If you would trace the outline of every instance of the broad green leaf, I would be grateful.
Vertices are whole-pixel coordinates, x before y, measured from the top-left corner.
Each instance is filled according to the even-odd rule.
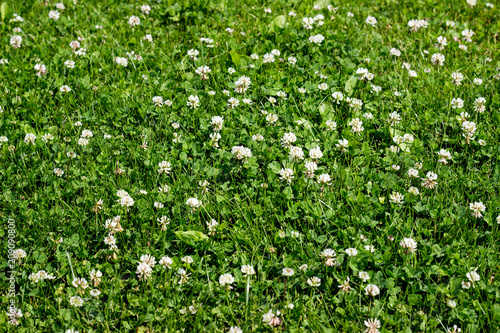
[[[283,15],[278,15],[274,20],[270,22],[269,27],[269,31],[272,32],[277,32],[278,29],[284,29],[286,25],[286,17]]]
[[[324,102],[319,107],[319,112],[323,119],[323,120],[327,120],[332,118],[334,111],[333,106],[332,108],[331,104]]]
[[[272,170],[273,172],[277,174],[279,173],[281,169],[281,166],[278,162],[275,161],[271,162],[268,166],[268,168]]]
[[[497,321],[500,321],[500,304],[497,303],[493,305],[493,319]]]
[[[230,53],[232,61],[235,65],[239,67],[242,59],[241,55],[236,52],[235,50],[231,50]]]
[[[301,125],[306,129],[310,130],[312,127],[311,123],[307,120],[303,118],[301,118],[297,120],[300,121]]]
[[[318,243],[322,243],[321,244],[326,242],[328,238],[327,237],[326,235],[321,235],[317,237],[316,240]]]
[[[175,232],[176,236],[181,240],[189,244],[191,244],[202,241],[208,239],[208,236],[207,236],[201,232],[192,230],[187,230],[189,231],[179,231]]]
[[[286,187],[283,191],[283,193],[288,200],[290,200],[294,198],[293,192],[291,188],[290,187]]]
[[[316,6],[318,6],[322,8],[322,9],[327,7],[330,3],[330,0],[318,0],[313,4]]]
[[[345,91],[348,96],[351,96],[353,92],[357,82],[357,78],[354,74],[346,83],[345,86]]]
[[[408,300],[409,304],[414,305],[415,305],[421,302],[422,296],[418,294],[412,294],[408,295]]]
[[[8,15],[10,11],[8,4],[5,2],[4,2],[0,5],[0,9],[1,17],[2,21],[6,21],[5,20]]]
[[[360,203],[367,203],[368,201],[362,192],[358,192],[357,198],[357,202]]]
[[[294,261],[294,256],[292,255],[286,255],[283,260],[283,264],[285,267],[289,267],[292,266],[292,265]]]

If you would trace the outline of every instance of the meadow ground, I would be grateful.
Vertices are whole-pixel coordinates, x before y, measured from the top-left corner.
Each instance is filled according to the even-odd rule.
[[[499,188],[500,174],[500,101],[499,14],[497,5],[480,0],[281,1],[189,0],[133,1],[4,1],[0,6],[0,144],[1,332],[366,332],[500,332]]]

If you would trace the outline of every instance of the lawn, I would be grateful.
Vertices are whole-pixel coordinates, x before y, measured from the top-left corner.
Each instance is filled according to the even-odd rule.
[[[460,333],[500,332],[500,189],[500,26],[498,6],[481,0],[384,0],[320,1],[195,0],[121,1],[103,0],[27,0],[0,3],[0,239],[0,332],[101,332],[366,332],[421,332]]]

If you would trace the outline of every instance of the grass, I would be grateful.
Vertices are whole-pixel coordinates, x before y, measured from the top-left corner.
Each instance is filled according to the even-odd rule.
[[[151,1],[148,15],[140,8],[147,2],[64,1],[64,10],[53,1],[4,2],[0,7],[2,46],[0,70],[0,164],[2,237],[0,330],[8,332],[239,332],[459,332],[498,332],[500,319],[499,284],[499,228],[500,78],[498,42],[498,8],[481,1],[471,7],[466,1],[362,1],[341,2],[231,1]],[[424,20],[427,26],[411,32],[409,20]],[[306,161],[318,164],[313,177],[307,177]],[[435,173],[437,185],[423,186],[430,172]],[[432,63],[433,54],[443,54],[443,65]],[[196,71],[202,66],[210,67],[206,79]],[[325,37],[319,45],[309,39],[317,34]],[[306,29],[302,18],[312,18],[312,29]],[[255,274],[244,274],[242,266],[251,265]],[[453,73],[461,73],[464,80],[453,83]],[[285,168],[294,172],[290,182],[286,181]],[[222,126],[214,124],[214,116],[224,117]],[[380,292],[369,295],[369,285],[377,286]],[[230,98],[237,98],[240,104],[230,108]],[[309,155],[318,146],[323,156]],[[370,15],[376,19],[374,26],[365,22]],[[468,43],[465,28],[474,31]],[[54,277],[42,280],[40,270]],[[296,141],[283,142],[291,132]],[[447,38],[440,49],[438,36]],[[359,272],[366,272],[370,278],[362,280]],[[15,35],[23,38],[16,47]],[[274,62],[265,61],[274,52]],[[363,102],[358,109],[353,98]]]

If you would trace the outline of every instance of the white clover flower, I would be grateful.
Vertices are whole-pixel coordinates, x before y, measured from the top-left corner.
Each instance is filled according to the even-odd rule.
[[[307,161],[304,166],[306,170],[304,171],[306,179],[307,178],[312,178],[314,177],[314,173],[317,169],[317,165],[316,162],[312,161]]]
[[[401,56],[401,51],[399,49],[395,48],[391,48],[390,52],[390,56],[391,55],[399,57]]]
[[[56,10],[51,10],[48,15],[49,19],[51,19],[55,21],[59,19],[60,15],[60,13]]]
[[[148,15],[150,13],[151,9],[151,7],[149,5],[145,4],[141,6],[141,11],[146,15]]]
[[[215,116],[213,117],[212,117],[210,125],[211,124],[212,126],[214,131],[220,131],[222,128],[224,120],[224,118],[219,116]]]
[[[36,64],[34,67],[34,68],[36,72],[36,76],[40,76],[39,77],[47,74],[47,70],[45,66],[46,65],[40,64]]]
[[[159,266],[160,264],[163,268],[167,268],[171,269],[172,268],[173,260],[169,257],[162,257],[159,262]]]
[[[59,168],[56,168],[52,171],[57,175],[55,176],[61,177],[63,177],[61,176],[65,173],[64,172],[63,170]]]
[[[20,263],[22,259],[23,257],[24,259],[27,255],[26,252],[22,249],[17,249],[13,251],[13,257],[17,263]]]
[[[376,26],[377,21],[374,17],[370,16],[368,16],[365,22],[370,25],[374,27]]]
[[[286,133],[285,132],[282,138],[281,137],[281,142],[283,147],[290,148],[292,145],[297,139],[294,133],[290,132]]]
[[[309,156],[311,159],[316,161],[323,157],[323,154],[319,146],[315,146],[317,147],[311,149],[309,152]]]
[[[368,284],[365,288],[365,294],[371,296],[376,296],[380,294],[380,290],[379,287],[373,284]]]
[[[464,77],[460,72],[453,72],[451,75],[452,80],[455,85],[461,85],[461,81],[465,78]]]
[[[438,162],[443,164],[447,164],[448,162],[446,161],[452,158],[452,157],[450,152],[444,149],[441,149],[438,153],[439,158],[440,158]]]
[[[453,98],[450,104],[453,109],[462,108],[463,108],[464,104],[464,101],[462,99],[458,98]]]
[[[346,98],[346,102],[348,103],[349,107],[353,108],[353,111],[357,111],[361,110],[363,103],[361,100],[354,98]]]
[[[128,21],[129,25],[132,27],[136,26],[140,24],[140,19],[136,16],[131,16]]]
[[[447,46],[447,41],[446,37],[440,36],[438,36],[437,39],[438,44],[440,49],[444,49],[445,46]]]
[[[483,113],[486,109],[485,105],[486,103],[486,99],[482,97],[478,97],[480,98],[476,98],[474,102],[474,107],[476,112]]]
[[[190,256],[185,256],[181,258],[181,261],[185,263],[190,264],[194,262],[194,259]]]
[[[314,43],[320,45],[323,41],[325,39],[323,35],[319,34],[309,37],[309,42]]]
[[[359,118],[353,118],[348,124],[350,127],[351,125],[351,131],[356,134],[357,134],[363,131],[364,130],[363,123]]]
[[[16,49],[21,47],[22,40],[23,40],[21,36],[15,35],[13,36],[12,36],[10,40],[10,45],[13,46],[11,47]]]
[[[233,289],[231,286],[231,284],[235,281],[233,276],[232,275],[228,273],[229,274],[224,274],[219,277],[219,284],[224,287],[225,286],[229,287],[227,288],[229,289]]]
[[[368,273],[364,271],[360,271],[358,274],[358,276],[363,282],[367,282],[370,278],[370,277]]]
[[[97,289],[93,289],[89,292],[90,296],[91,296],[95,298],[99,297],[99,296],[101,292]]]
[[[187,105],[188,106],[192,109],[197,109],[199,106],[200,101],[198,96],[194,95],[190,95],[188,98]]]
[[[71,88],[69,86],[65,85],[64,85],[60,87],[60,91],[63,92],[67,93],[67,92],[71,91]]]
[[[410,238],[402,238],[404,239],[400,242],[400,246],[407,252],[411,253],[416,252],[417,248],[417,243],[414,239]]]
[[[390,197],[390,202],[395,204],[402,205],[404,202],[404,195],[398,192],[392,192],[389,197]]]
[[[418,188],[414,187],[410,187],[408,191],[410,194],[415,195],[419,195],[419,191]]]
[[[292,169],[286,168],[282,168],[279,172],[280,176],[280,180],[285,181],[289,183],[293,180],[294,176],[294,173]]]
[[[254,275],[255,273],[255,271],[253,267],[249,265],[243,265],[241,268],[241,272],[245,275]]]
[[[287,95],[286,92],[282,91],[278,91],[276,95],[282,99],[286,99]]]
[[[330,119],[326,121],[325,124],[328,129],[328,130],[332,131],[336,129],[337,127],[337,123],[334,121]]]
[[[276,114],[272,113],[271,113],[266,116],[266,120],[268,123],[272,125],[276,123],[278,119],[278,116]]]
[[[332,97],[335,101],[336,99],[337,104],[339,104],[344,98],[344,97],[343,93],[339,92],[334,92],[333,94],[332,92]]]
[[[462,128],[464,139],[465,137],[468,144],[470,141],[470,140],[474,139],[474,135],[477,129],[476,125],[474,122],[470,121],[463,121],[462,124]]]
[[[263,63],[270,63],[275,62],[275,60],[274,55],[267,53],[263,56]]]
[[[109,246],[112,246],[116,244],[116,238],[111,234],[108,235],[108,236],[104,238],[104,243]]]
[[[370,319],[364,321],[364,325],[368,328],[365,331],[365,333],[376,333],[380,332],[377,330],[379,329],[381,325],[379,320],[377,319],[370,318]]]
[[[466,274],[466,276],[471,283],[477,282],[480,281],[480,276],[477,272],[477,268],[473,271],[471,271]]]
[[[331,176],[328,174],[325,173],[318,176],[318,183],[324,185],[330,185],[331,180]]]
[[[321,279],[315,276],[308,278],[307,283],[312,287],[319,287],[321,284]]]
[[[25,135],[24,142],[27,144],[35,145],[36,135],[32,133],[28,133]]]
[[[195,49],[192,49],[188,50],[187,54],[191,59],[192,60],[197,60],[197,56],[199,55],[199,51]]]
[[[326,258],[333,258],[337,255],[336,254],[335,250],[328,248],[326,249],[321,252],[321,256],[325,257]]]
[[[148,279],[151,276],[152,272],[152,267],[145,262],[140,261],[138,265],[136,271],[139,281],[144,281]]]
[[[328,89],[328,85],[326,83],[322,83],[318,85],[318,89],[324,91],[326,91]]]
[[[77,296],[74,296],[70,298],[70,305],[77,307],[79,307],[83,306],[84,301],[83,300],[81,297]]]
[[[187,205],[191,208],[191,212],[193,212],[202,205],[202,201],[197,199],[198,198],[188,198],[187,202],[186,200],[186,205]]]
[[[472,41],[471,37],[475,34],[474,31],[473,31],[469,29],[464,29],[461,34],[465,37],[463,39],[467,42],[472,42]]]
[[[71,60],[66,60],[68,61],[65,61],[64,65],[68,68],[74,68],[75,66],[75,62]]]
[[[304,153],[301,147],[292,146],[290,149],[289,154],[289,158],[294,161],[296,161],[300,160],[304,158]]]
[[[171,169],[171,163],[166,161],[160,161],[162,162],[158,163],[158,171],[160,174],[164,173],[168,175],[170,173]]]
[[[475,203],[470,203],[470,205],[469,207],[472,212],[472,216],[476,218],[480,218],[483,217],[482,212],[484,212],[486,210],[486,206],[481,202],[473,202]]]
[[[416,32],[417,31],[422,28],[427,28],[428,24],[427,21],[423,20],[413,20],[415,19],[408,21],[408,26],[410,27],[410,31]]]
[[[239,101],[237,98],[232,97],[228,99],[227,106],[229,109],[233,109],[238,106],[240,102]]]
[[[248,158],[252,157],[252,153],[250,149],[243,146],[233,146],[231,152],[236,159],[241,160],[244,162],[246,162]]]
[[[263,141],[264,139],[264,137],[260,134],[256,134],[252,136],[252,140],[258,142]]]
[[[436,187],[437,186],[437,182],[434,180],[437,180],[438,176],[436,173],[432,172],[429,171],[426,175],[426,178],[423,178],[423,182],[422,185],[423,187],[431,189]]]
[[[346,139],[340,139],[336,145],[337,149],[338,147],[342,152],[346,152],[348,145],[348,140]]]
[[[345,250],[346,254],[351,257],[352,256],[356,256],[358,252],[355,248],[349,248]]]

